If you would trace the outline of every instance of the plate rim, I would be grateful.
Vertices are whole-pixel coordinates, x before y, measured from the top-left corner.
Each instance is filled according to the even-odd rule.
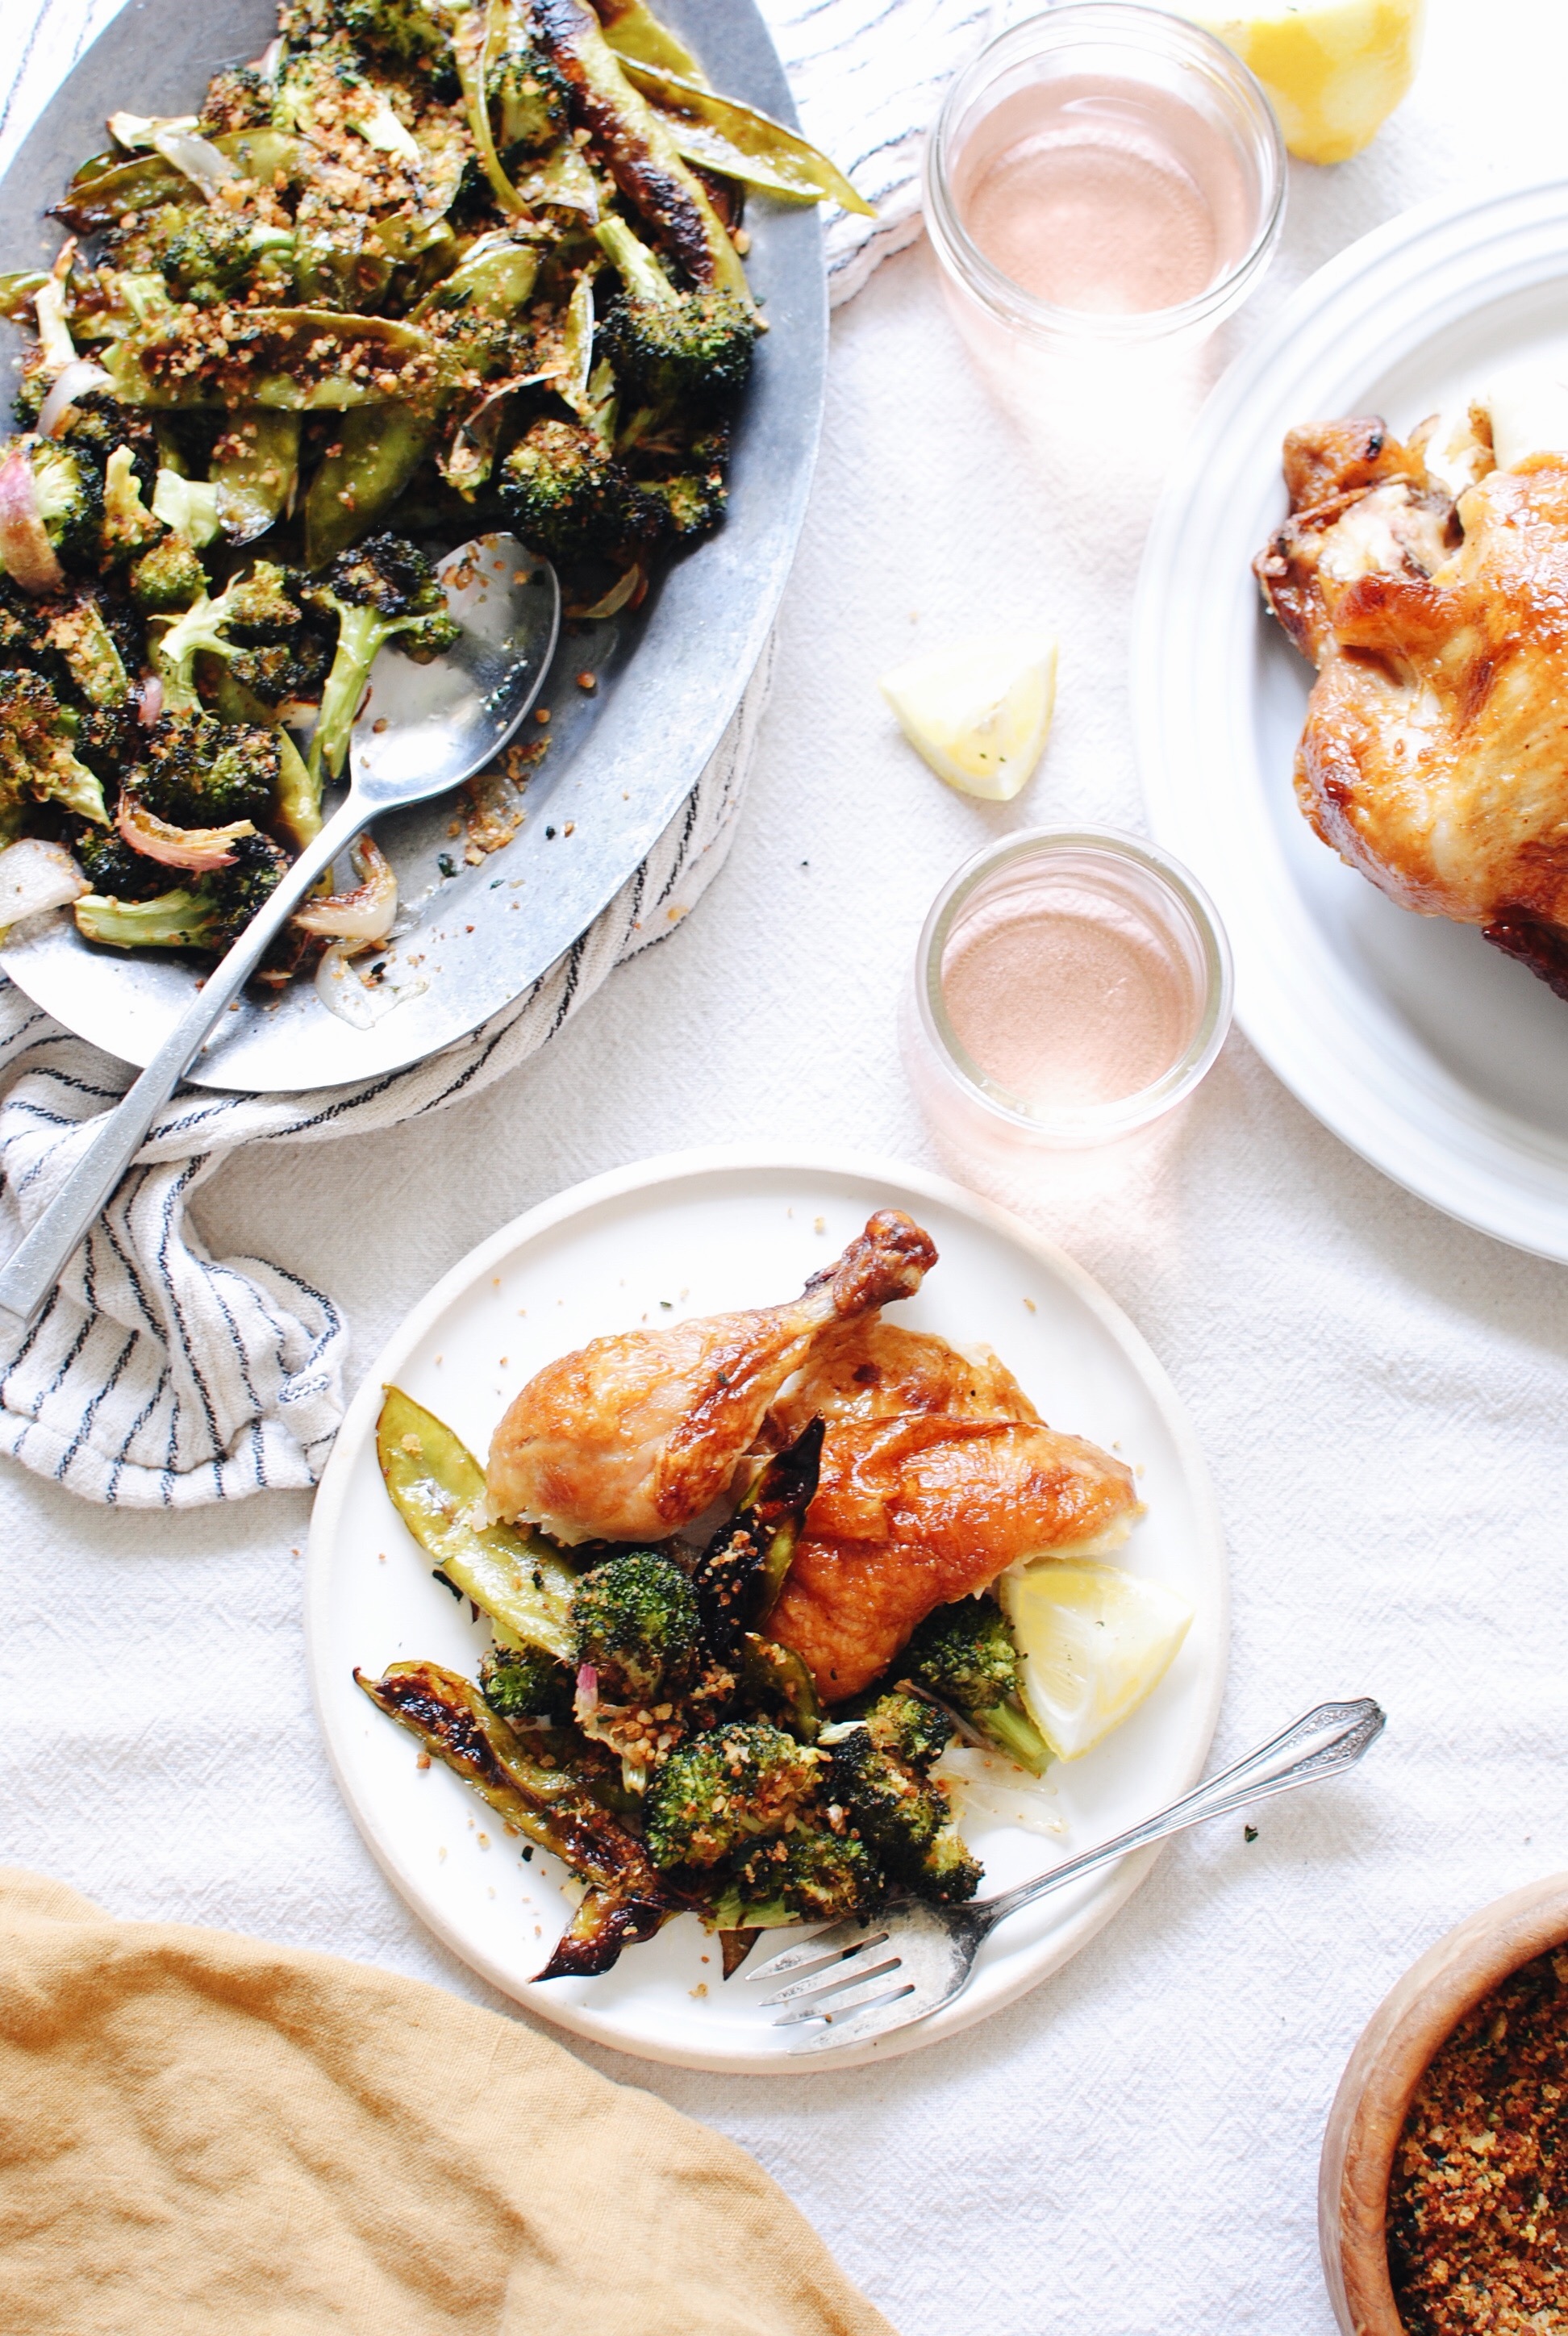
[[[1156,838],[1193,862],[1224,910],[1233,886],[1203,852],[1191,776],[1172,743],[1172,672],[1178,650],[1170,611],[1201,596],[1213,616],[1214,590],[1193,593],[1193,575],[1212,589],[1213,568],[1184,569],[1183,537],[1223,492],[1252,480],[1263,437],[1249,409],[1277,418],[1300,375],[1320,368],[1335,326],[1365,328],[1380,291],[1408,286],[1417,258],[1448,275],[1512,245],[1528,275],[1489,294],[1479,280],[1465,287],[1461,316],[1515,291],[1568,278],[1568,176],[1561,172],[1481,195],[1438,197],[1407,209],[1335,254],[1298,288],[1257,342],[1235,359],[1210,394],[1160,495],[1144,548],[1132,618],[1129,668],[1135,751],[1145,814]],[[1505,1107],[1480,1106],[1466,1125],[1466,1102],[1479,1100],[1452,1074],[1431,1085],[1439,1111],[1419,1126],[1401,1113],[1397,1096],[1419,1084],[1417,1072],[1402,1066],[1393,1091],[1333,1063],[1282,1000],[1277,967],[1254,957],[1246,924],[1231,933],[1237,960],[1237,1020],[1265,1063],[1322,1125],[1379,1173],[1456,1222],[1528,1252],[1568,1262],[1568,1144],[1518,1120],[1513,1134]],[[1252,750],[1251,692],[1241,660],[1253,655],[1254,634],[1229,644],[1221,704],[1205,706],[1194,662],[1180,707],[1193,733],[1247,758],[1246,796],[1260,804],[1268,778]],[[1428,288],[1420,319],[1405,319],[1377,361],[1387,367],[1437,326],[1440,295]],[[1220,450],[1240,433],[1244,453],[1225,465]],[[1555,248],[1532,255],[1528,246],[1555,228]]]
[[[520,2009],[601,2047],[649,2061],[729,2075],[800,2076],[816,2070],[830,2073],[897,2057],[944,2040],[1006,2009],[1061,1969],[1115,1917],[1148,1876],[1164,1844],[1135,1854],[1108,1872],[1097,1894],[992,2000],[977,2005],[965,1995],[931,2020],[833,2054],[695,2050],[609,2031],[601,2018],[524,1983],[524,1993],[414,1892],[360,1803],[340,1761],[323,1697],[331,1558],[355,1465],[374,1426],[385,1386],[451,1304],[525,1245],[608,1202],[713,1174],[814,1173],[888,1187],[889,1195],[937,1203],[1022,1248],[1072,1290],[1124,1352],[1168,1432],[1193,1507],[1194,1538],[1213,1579],[1216,1623],[1214,1650],[1186,1769],[1172,1781],[1172,1798],[1199,1781],[1213,1742],[1229,1672],[1231,1615],[1228,1552],[1212,1475],[1193,1423],[1167,1371],[1129,1315],[1075,1259],[1010,1211],[931,1171],[875,1153],[817,1146],[714,1144],[659,1154],[599,1173],[543,1200],[488,1236],[452,1266],[409,1310],[369,1365],[343,1419],[314,1502],[307,1547],[303,1605],[307,1666],[315,1716],[336,1785],[366,1848],[406,1906],[460,1961]]]

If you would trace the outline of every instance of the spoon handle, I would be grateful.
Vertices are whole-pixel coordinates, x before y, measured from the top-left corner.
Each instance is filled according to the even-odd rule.
[[[1141,1825],[1012,1890],[976,1903],[972,1912],[987,1918],[987,1929],[1019,1908],[1138,1849],[1213,1817],[1236,1811],[1350,1766],[1360,1757],[1383,1729],[1386,1715],[1371,1698],[1318,1706],[1270,1741]]]
[[[74,1167],[0,1271],[0,1305],[30,1326],[100,1212],[111,1198],[156,1118],[197,1056],[216,1022],[240,990],[304,895],[360,831],[366,818],[365,805],[352,793],[297,860],[203,984],[161,1047],[116,1106],[93,1124],[96,1131]]]

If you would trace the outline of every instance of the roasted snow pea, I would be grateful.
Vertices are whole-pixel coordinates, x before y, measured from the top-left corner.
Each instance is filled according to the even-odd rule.
[[[782,124],[744,104],[719,94],[690,77],[624,55],[620,61],[628,81],[659,108],[677,148],[689,161],[769,193],[777,199],[810,203],[831,200],[861,216],[876,217],[875,209],[826,156]]]
[[[625,1943],[651,1936],[672,1909],[670,1900],[641,1843],[614,1819],[568,1770],[535,1758],[510,1727],[490,1709],[473,1683],[433,1663],[407,1662],[392,1665],[378,1681],[355,1669],[355,1681],[380,1708],[415,1736],[425,1750],[465,1779],[505,1822],[589,1881],[599,1902],[580,1936],[540,1976],[558,1976],[607,1969]]]
[[[437,437],[439,425],[434,416],[404,404],[360,407],[347,413],[312,480],[305,500],[305,561],[310,569],[323,568],[377,522],[412,480]]]
[[[166,203],[182,203],[190,200],[191,181],[159,153],[141,153],[130,158],[118,149],[91,159],[77,170],[61,201],[50,212],[83,233],[112,227],[128,211],[143,211]],[[270,184],[295,182],[301,176],[306,151],[299,140],[278,131],[257,129],[220,135],[209,141],[247,178]]]
[[[803,1659],[794,1651],[753,1630],[744,1634],[739,1677],[740,1689],[746,1709],[757,1708],[769,1713],[802,1742],[814,1744],[826,1718],[816,1695],[812,1673]]]
[[[477,0],[468,10],[453,34],[453,55],[467,120],[482,168],[498,203],[505,213],[526,219],[529,208],[505,172],[497,151],[491,119],[487,89],[491,61],[501,53],[507,34],[509,11],[505,0]]]
[[[485,1483],[482,1467],[449,1427],[400,1390],[389,1387],[377,1425],[377,1455],[390,1497],[412,1533],[460,1592],[469,1597],[519,1643],[536,1646],[561,1661],[573,1660],[574,1643],[568,1615],[576,1572],[560,1553],[538,1538],[527,1537],[504,1525],[482,1523]]]
[[[821,1419],[813,1420],[793,1445],[768,1464],[744,1508],[754,1531],[762,1537],[762,1569],[753,1594],[752,1613],[755,1621],[765,1621],[777,1601],[804,1527],[806,1514],[816,1493],[824,1429]]]
[[[739,255],[700,181],[680,153],[667,126],[628,79],[586,0],[535,0],[534,22],[544,46],[568,86],[573,115],[603,151],[615,181],[632,207],[655,228],[663,245],[695,282],[722,286],[750,304],[749,289]]]
[[[0,316],[12,321],[30,319],[33,313],[33,304],[38,292],[45,288],[53,279],[49,272],[35,270],[0,275]]]
[[[612,1967],[623,1948],[652,1936],[674,1908],[653,1908],[642,1900],[590,1886],[545,1967],[535,1975],[537,1981],[596,1975]]]
[[[699,86],[706,87],[706,79],[698,61],[640,0],[593,0],[608,42],[624,63],[629,60],[664,73],[677,75]]]
[[[332,411],[397,401],[404,368],[413,359],[434,361],[432,339],[415,326],[385,317],[303,307],[285,308],[255,307],[238,311],[220,342],[191,345],[186,318],[179,309],[155,315],[101,352],[121,402],[141,407],[231,409],[238,407]]]
[[[217,440],[209,466],[209,479],[216,488],[216,514],[230,543],[248,544],[266,531],[292,504],[297,483],[301,422],[297,413],[260,408],[240,413]]]

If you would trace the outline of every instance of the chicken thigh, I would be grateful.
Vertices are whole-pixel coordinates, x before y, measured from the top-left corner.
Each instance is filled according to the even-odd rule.
[[[1108,1545],[1128,1529],[1137,1508],[1131,1471],[1092,1444],[1049,1429],[1004,1364],[986,1348],[967,1356],[935,1337],[872,1320],[825,1334],[770,1416],[770,1431],[786,1441],[815,1416],[825,1425],[817,1491],[806,1518],[806,1530],[768,1624],[769,1633],[805,1659],[826,1703],[854,1694],[881,1671],[932,1608],[983,1588],[1019,1559],[1067,1546]]]
[[[1402,907],[1473,925],[1568,998],[1568,455],[1535,453],[1502,470],[1479,441],[1456,501],[1428,469],[1423,434],[1403,446],[1375,420],[1325,424],[1292,433],[1285,452],[1292,514],[1255,565],[1267,601],[1296,646],[1320,667],[1295,765],[1300,808],[1320,837]]]
[[[769,1406],[824,1329],[914,1293],[937,1256],[930,1237],[900,1211],[877,1212],[834,1266],[813,1277],[799,1298],[776,1307],[696,1319],[665,1328],[602,1338],[544,1368],[520,1391],[497,1428],[491,1448],[487,1483],[490,1511],[498,1519],[538,1523],[560,1542],[659,1540],[690,1523],[726,1490],[737,1463],[755,1445]]]

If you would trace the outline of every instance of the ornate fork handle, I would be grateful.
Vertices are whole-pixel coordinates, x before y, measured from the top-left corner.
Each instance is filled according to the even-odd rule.
[[[1024,1906],[1153,1843],[1212,1818],[1230,1813],[1353,1765],[1383,1730],[1386,1714],[1371,1698],[1318,1706],[1259,1749],[1203,1783],[1171,1806],[1120,1835],[1008,1892],[976,1903],[967,1911],[990,1927]]]

